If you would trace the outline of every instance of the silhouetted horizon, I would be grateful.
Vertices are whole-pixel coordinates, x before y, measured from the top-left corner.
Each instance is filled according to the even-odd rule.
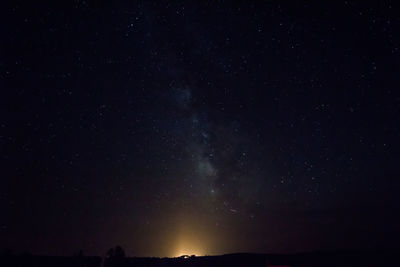
[[[250,252],[246,251],[238,252],[231,252],[220,254],[197,255],[193,254],[185,254],[173,256],[166,256],[146,255],[124,254],[123,257],[132,258],[180,258],[184,256],[195,257],[215,257],[231,255],[239,255],[243,254],[250,255],[286,255],[288,256],[293,255],[297,255],[326,253],[328,254],[333,253],[365,253],[400,252],[400,248],[392,247],[381,248],[359,249],[352,249],[348,248],[324,250],[306,251],[301,251],[289,253],[279,252]],[[97,255],[93,254],[87,254],[82,250],[77,250],[71,254],[54,255],[52,254],[34,254],[28,251],[16,251],[12,249],[8,248],[4,249],[0,252],[0,256],[23,256],[30,255],[28,256],[61,257],[97,257],[106,258],[109,250],[115,247],[113,247],[103,252],[105,253]],[[117,245],[116,247],[121,247]]]
[[[325,251],[305,253],[289,254],[267,254],[245,253],[238,253],[222,255],[206,256],[185,255],[178,257],[171,258],[147,257],[129,257],[125,255],[121,247],[117,246],[114,249],[110,249],[104,258],[97,256],[86,256],[81,253],[71,256],[39,256],[26,254],[20,255],[4,254],[0,255],[0,262],[13,266],[25,267],[34,266],[53,266],[54,264],[65,266],[87,266],[98,267],[103,266],[107,267],[152,266],[193,266],[248,266],[309,266],[366,266],[396,266],[398,263],[398,256],[399,250],[395,251]]]

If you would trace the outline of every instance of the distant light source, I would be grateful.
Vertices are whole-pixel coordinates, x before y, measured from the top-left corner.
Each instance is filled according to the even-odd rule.
[[[179,257],[182,258],[186,259],[190,257],[189,255],[183,255]]]
[[[182,258],[189,258],[198,256],[203,255],[205,254],[200,251],[201,250],[189,249],[181,249],[175,253],[175,257]]]
[[[189,255],[191,256],[187,255],[183,255],[178,258],[187,259],[196,257],[196,255]]]
[[[201,245],[199,244],[199,240],[195,240],[194,238],[182,238],[178,243],[175,253],[175,257],[184,258],[188,258],[206,254],[205,253],[203,249]]]
[[[195,226],[197,222],[188,222],[179,226],[177,233],[174,235],[175,240],[173,242],[173,252],[171,253],[174,257],[185,258],[189,258],[204,255],[207,253],[206,249],[209,245],[206,238],[207,237],[206,230]]]

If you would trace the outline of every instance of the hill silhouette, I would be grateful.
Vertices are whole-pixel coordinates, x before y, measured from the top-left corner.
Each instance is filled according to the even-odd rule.
[[[184,255],[180,257],[170,258],[144,257],[126,257],[124,251],[120,246],[116,246],[108,251],[104,259],[98,256],[84,256],[82,252],[70,257],[64,256],[37,256],[26,253],[19,255],[15,255],[9,252],[3,253],[0,258],[0,266],[15,267],[53,267],[55,266],[66,267],[162,267],[166,266],[173,267],[179,267],[190,266],[201,267],[205,266],[212,267],[220,267],[227,266],[232,267],[285,266],[299,267],[302,266],[328,266],[332,267],[341,266],[383,266],[388,267],[393,266],[399,266],[398,257],[398,251],[332,251],[290,254],[269,254],[239,253],[214,256],[204,256]]]

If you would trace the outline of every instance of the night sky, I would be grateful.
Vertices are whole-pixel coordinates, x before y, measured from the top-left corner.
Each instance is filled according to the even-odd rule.
[[[289,253],[305,251],[343,249],[370,249],[399,247],[400,173],[400,9],[388,0],[371,4],[340,1],[325,3],[294,1],[173,1],[117,3],[75,1],[65,4],[55,1],[45,4],[14,2],[1,7],[0,48],[0,248],[46,255],[71,255],[81,249],[88,255],[103,255],[112,246],[121,245],[129,256],[175,256],[183,254],[210,255],[237,252],[272,252]]]

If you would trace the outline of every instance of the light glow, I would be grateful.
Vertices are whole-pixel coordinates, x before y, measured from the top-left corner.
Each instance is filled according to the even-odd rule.
[[[201,234],[199,232],[191,231],[186,229],[182,229],[180,234],[178,235],[178,239],[176,242],[176,246],[173,253],[174,257],[179,257],[187,255],[190,256],[194,255],[197,256],[202,256],[206,254],[206,246],[204,238],[201,238]]]

